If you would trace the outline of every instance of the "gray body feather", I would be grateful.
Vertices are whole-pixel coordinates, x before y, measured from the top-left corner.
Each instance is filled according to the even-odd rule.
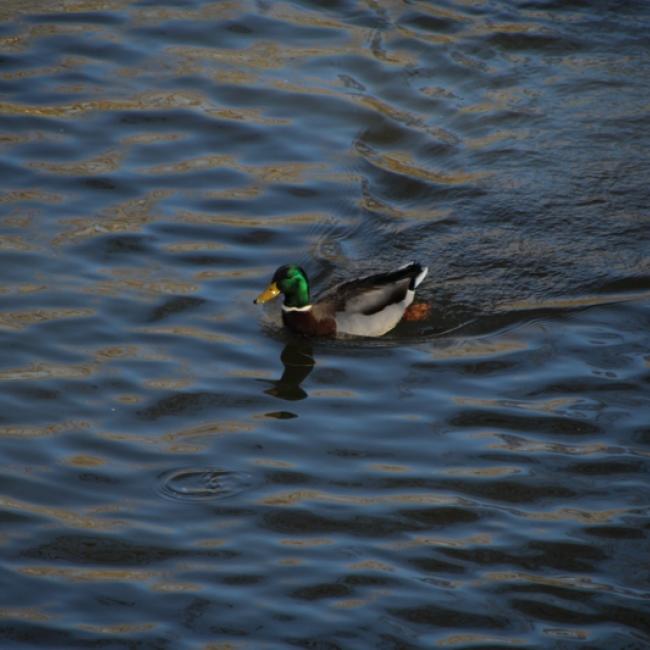
[[[314,316],[318,318],[328,316],[335,318],[337,334],[342,334],[377,337],[382,335],[394,328],[400,321],[405,311],[413,301],[416,288],[426,276],[428,269],[411,262],[392,273],[378,274],[334,286],[319,298],[314,306]]]

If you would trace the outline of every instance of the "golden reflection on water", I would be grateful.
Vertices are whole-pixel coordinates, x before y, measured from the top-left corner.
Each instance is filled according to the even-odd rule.
[[[258,44],[246,50],[226,50],[208,51],[204,48],[179,47],[172,50],[174,57],[185,62],[181,65],[186,68],[193,63],[195,67],[200,62],[212,67],[214,63],[205,59],[216,59],[220,65],[230,65],[234,70],[220,69],[215,73],[220,81],[247,86],[264,83],[255,77],[243,72],[241,66],[261,70],[284,68],[296,61],[333,55],[341,56],[341,50],[307,48],[303,49],[280,50],[272,44]],[[447,142],[456,142],[456,138],[437,127],[427,125],[431,118],[424,114],[418,115],[393,106],[375,96],[348,92],[344,82],[340,79],[333,81],[334,87],[324,87],[321,78],[310,78],[303,75],[299,83],[277,78],[266,80],[266,84],[284,92],[310,95],[326,95],[376,112],[411,128],[419,129]],[[263,124],[287,124],[287,118],[267,117],[246,108],[213,109],[206,106],[208,113],[228,119],[244,119]],[[383,63],[405,66],[416,64],[411,54],[392,52],[381,56]],[[364,37],[350,52],[357,51],[360,56],[367,55]],[[348,25],[346,32],[351,32]],[[343,91],[336,89],[343,86]]]
[[[0,381],[31,380],[39,380],[55,378],[74,379],[84,379],[96,373],[105,364],[117,358],[136,358],[140,355],[137,347],[133,346],[101,348],[93,353],[96,361],[80,364],[67,364],[33,363],[26,367],[5,369],[0,371]]]
[[[185,592],[193,593],[203,591],[206,587],[203,585],[196,583],[170,581],[163,581],[151,585],[151,590],[155,592],[164,593],[187,593]]]
[[[0,312],[0,328],[4,327],[10,329],[20,330],[35,324],[40,323],[59,320],[79,318],[92,316],[96,314],[95,310],[87,308],[47,309],[43,308],[29,311],[7,312]]]
[[[570,520],[582,524],[587,524],[592,525],[598,523],[606,523],[621,517],[626,514],[634,512],[634,508],[622,508],[602,510],[603,511],[572,508],[560,508],[553,511],[544,512],[540,511],[520,511],[519,514],[527,519],[538,521],[551,521],[556,522]]]
[[[356,28],[339,20],[333,15],[326,15],[318,14],[314,11],[309,11],[308,7],[303,5],[300,11],[296,11],[290,4],[283,2],[277,2],[270,6],[270,15],[273,15],[276,19],[302,26],[308,26],[326,28],[348,32],[360,31],[360,28]]]
[[[391,154],[380,154],[365,145],[357,146],[358,153],[370,163],[386,171],[403,175],[412,178],[417,178],[437,184],[453,185],[474,183],[489,176],[489,172],[484,171],[478,172],[467,172],[461,171],[451,172],[447,171],[443,172],[431,170],[418,165],[413,160],[411,154],[404,152],[391,152]]]
[[[421,40],[433,44],[450,46],[458,39],[457,35],[436,33],[431,32],[429,33],[408,27],[405,25],[397,25],[395,31],[403,37],[408,39],[417,40]]]
[[[140,402],[143,400],[143,396],[133,394],[122,394],[124,395],[119,395],[114,398],[117,402],[124,404],[135,404]]]
[[[302,65],[308,65],[312,60],[330,57],[337,58],[348,55],[368,56],[366,31],[347,25],[345,29],[347,41],[340,43],[335,47],[303,47],[277,43],[270,41],[259,41],[248,47],[239,49],[211,49],[188,46],[170,46],[166,52],[182,66],[202,64],[211,67],[217,64],[230,67],[235,70],[250,69],[267,73],[271,71],[289,67],[296,69]],[[397,66],[406,66],[416,64],[416,59],[408,52],[394,49],[389,51],[379,51],[382,62]],[[377,57],[377,50],[371,51]]]
[[[441,361],[460,359],[476,359],[494,356],[502,357],[507,354],[522,351],[528,349],[529,345],[525,341],[512,338],[508,338],[500,340],[492,337],[483,339],[475,339],[471,338],[454,340],[450,343],[443,341],[442,343],[436,342],[431,346],[431,356],[435,359]]]
[[[122,276],[116,279],[100,281],[83,288],[84,293],[109,296],[124,295],[124,291],[134,291],[139,293],[158,296],[167,294],[171,295],[196,293],[199,289],[198,285],[179,280],[171,279],[147,280],[140,278],[143,274],[143,269],[120,269],[119,271],[114,269],[111,274]]]
[[[411,4],[420,12],[425,13],[437,17],[445,18],[461,24],[475,19],[469,13],[462,13],[452,8],[433,4],[417,0]],[[479,6],[485,4],[485,0],[464,0],[464,2],[458,3],[472,6]],[[403,10],[401,3],[393,3],[399,15]]]
[[[330,545],[336,543],[335,541],[330,539],[324,538],[312,538],[308,539],[281,539],[280,544],[287,546],[308,548],[310,547],[314,547]]]
[[[328,215],[324,213],[305,212],[282,216],[265,217],[241,216],[234,214],[217,214],[184,211],[176,215],[176,220],[196,224],[211,224],[238,227],[253,228],[257,227],[264,228],[276,228],[282,226],[309,225],[327,223]]]
[[[247,648],[250,646],[247,642],[209,642],[201,647],[201,650],[237,650]]]
[[[483,136],[472,138],[465,138],[464,145],[470,149],[475,150],[485,149],[494,144],[506,141],[527,140],[531,138],[531,134],[529,130],[524,129],[517,131],[510,129],[496,129]]]
[[[88,429],[91,427],[91,423],[86,421],[67,420],[59,423],[43,425],[0,425],[0,438],[37,438],[55,435],[64,432]]]
[[[233,433],[250,432],[255,428],[251,423],[232,420],[228,421],[208,422],[182,429],[172,433],[166,434],[160,438],[165,441],[174,441],[183,438],[188,438],[220,435]]]
[[[531,94],[528,90],[525,95],[522,95],[523,91],[519,89],[504,89],[497,91],[491,91],[484,93],[482,102],[463,106],[458,110],[462,113],[486,113],[490,114],[501,111],[510,110],[516,110],[519,114],[536,115],[541,114],[539,110],[531,107],[529,103],[531,98]]]
[[[247,186],[223,189],[221,190],[205,190],[201,195],[207,199],[229,199],[234,200],[251,199],[259,196],[264,192],[265,188],[260,185],[249,185]]]
[[[132,7],[132,2],[129,2],[134,20],[139,24],[155,24],[165,21],[183,20],[196,21],[219,19],[224,20],[237,18],[241,13],[241,2],[237,0],[219,0],[219,2],[202,3],[198,5],[177,6],[173,5],[145,5]]]
[[[120,143],[127,146],[136,145],[142,145],[172,142],[176,142],[187,138],[187,135],[183,133],[140,133],[120,138]]]
[[[228,248],[228,246],[220,242],[202,241],[191,241],[187,242],[176,242],[165,245],[164,249],[171,253],[181,253],[205,251],[223,250]]]
[[[465,633],[461,634],[453,634],[443,638],[438,639],[434,644],[439,647],[448,647],[461,646],[466,647],[470,645],[491,645],[495,644],[509,646],[529,646],[529,642],[526,639],[507,636],[501,636],[489,634],[475,633]]]
[[[411,129],[422,131],[430,135],[436,140],[453,145],[458,142],[458,137],[438,126],[429,126],[430,117],[422,115],[396,108],[390,104],[371,95],[349,95],[345,97],[350,101],[353,101],[359,105],[377,112]],[[404,157],[404,152],[395,155]],[[427,172],[421,172],[425,177]]]
[[[263,467],[269,467],[277,469],[291,469],[296,467],[296,464],[288,461],[281,460],[269,458],[258,458],[256,459],[252,459],[253,464]]]
[[[27,243],[22,236],[14,235],[15,236],[8,235],[0,236],[0,250],[30,251],[34,250],[33,244]]]
[[[484,477],[495,478],[519,474],[527,471],[521,467],[513,466],[496,467],[454,467],[443,470],[443,474],[451,476],[474,477]]]
[[[349,569],[354,571],[361,570],[379,571],[384,572],[391,573],[395,571],[396,567],[377,560],[363,560],[352,563],[348,565]]]
[[[206,548],[210,549],[223,547],[227,544],[227,540],[222,538],[212,538],[206,539],[196,540],[195,545],[201,548]]]
[[[98,435],[106,439],[119,442],[136,443],[148,446],[154,446],[163,447],[162,451],[173,454],[184,453],[200,453],[208,447],[212,439],[225,435],[253,431],[256,427],[249,422],[233,420],[215,421],[205,422],[185,428],[156,435],[138,434],[119,432],[105,432]]]
[[[264,185],[271,183],[298,183],[320,170],[325,170],[326,166],[322,163],[289,162],[285,163],[275,163],[271,165],[259,165],[245,164],[238,161],[232,156],[228,154],[207,154],[202,156],[194,157],[190,159],[172,163],[165,163],[153,166],[140,170],[140,173],[152,174],[156,175],[161,174],[184,173],[207,169],[222,168],[239,171],[253,177],[260,183]]]
[[[612,446],[604,442],[577,443],[569,444],[557,442],[545,442],[535,439],[526,438],[520,435],[494,433],[492,432],[483,432],[475,435],[476,438],[497,438],[500,442],[488,446],[493,449],[507,449],[513,451],[520,451],[537,453],[542,452],[566,455],[577,455],[582,456],[608,454],[612,452]]]
[[[359,598],[341,599],[335,600],[330,603],[330,607],[341,609],[354,609],[364,607],[371,603],[374,599],[372,597],[362,598],[364,599]]]
[[[13,103],[9,102],[0,102],[0,115],[26,115],[66,119],[77,119],[81,116],[93,112],[141,111],[155,109],[173,109],[193,107],[200,108],[206,101],[203,97],[195,93],[175,93],[147,92],[129,99],[115,100],[104,99],[86,100],[64,104],[45,106]]]
[[[453,548],[464,548],[478,546],[484,546],[494,544],[494,541],[491,535],[485,533],[481,534],[476,534],[464,537],[434,537],[417,535],[406,541],[389,544],[391,548],[400,549],[406,549],[423,546],[437,546]]]
[[[71,466],[78,467],[86,467],[84,468],[103,466],[106,462],[106,460],[102,458],[88,455],[81,455],[79,454],[63,460],[62,462]]]
[[[128,624],[124,623],[108,625],[103,625],[87,624],[77,624],[78,628],[87,632],[103,634],[135,634],[149,631],[158,627],[158,623],[134,623]]]
[[[483,580],[505,583],[520,582],[555,587],[565,589],[574,589],[598,592],[608,592],[621,591],[620,589],[612,585],[595,581],[590,576],[574,575],[566,575],[554,576],[540,575],[516,571],[490,571],[483,574]],[[641,595],[631,589],[621,590],[631,595]]]
[[[44,170],[54,174],[79,176],[86,175],[99,175],[106,174],[117,171],[122,165],[123,161],[123,153],[111,150],[93,158],[85,161],[69,162],[44,162],[32,161],[27,164],[28,167],[35,169]]]
[[[15,203],[32,201],[46,203],[62,203],[64,199],[63,195],[43,191],[39,189],[32,188],[30,189],[14,190],[4,191],[0,196],[0,203]],[[6,218],[2,221],[5,225],[17,227],[26,227],[31,224],[29,218],[22,215]]]
[[[280,492],[272,496],[264,497],[260,500],[261,504],[269,506],[292,506],[306,502],[321,502],[350,505],[365,505],[420,504],[453,505],[460,503],[460,498],[431,493],[421,494],[391,494],[383,496],[367,496],[343,494],[337,494],[320,490],[305,489],[285,492]]]
[[[291,121],[287,118],[267,117],[262,115],[261,109],[248,109],[241,107],[237,109],[228,108],[230,109],[207,109],[205,113],[219,119],[239,121],[251,124],[256,124],[270,126],[290,125]]]
[[[359,206],[364,209],[390,218],[404,220],[409,226],[412,221],[436,221],[448,218],[452,213],[450,209],[429,209],[407,208],[398,208],[376,198],[368,192],[364,192],[363,196],[359,200]]]
[[[400,474],[405,473],[403,474],[413,473],[413,468],[408,466],[402,465],[398,465],[379,463],[368,464],[368,469],[372,471],[382,472],[393,474],[395,473]]]
[[[19,572],[29,576],[38,577],[56,578],[73,582],[103,582],[107,581],[116,582],[145,582],[162,575],[163,571],[158,571],[138,569],[85,569],[69,567],[37,566],[25,566],[18,569]]]
[[[24,368],[11,369],[0,371],[0,381],[31,380],[39,380],[55,378],[74,379],[83,379],[88,377],[95,373],[100,365],[96,364],[69,364],[71,365],[58,364],[34,363],[29,366]]]
[[[54,618],[51,614],[46,614],[40,609],[28,607],[2,607],[0,610],[0,619],[28,621],[40,623],[41,622],[45,622]]]
[[[0,294],[28,294],[47,291],[51,288],[47,285],[27,283],[23,283],[21,284],[15,284],[11,286],[4,286],[0,285]]]
[[[159,326],[155,327],[145,327],[137,328],[137,331],[152,335],[179,336],[214,343],[222,343],[232,345],[243,345],[245,341],[232,336],[211,331],[192,326]]]
[[[360,397],[360,394],[356,391],[351,390],[335,389],[315,389],[310,392],[311,397],[327,398],[350,399],[354,399]]]
[[[116,359],[134,358],[140,356],[139,347],[132,345],[128,345],[124,346],[112,346],[98,349],[93,353],[98,362],[104,362]]]
[[[184,377],[182,378],[167,378],[151,379],[144,382],[144,385],[148,388],[155,390],[181,390],[191,385],[195,381],[190,377]]]
[[[223,279],[259,277],[259,269],[253,268],[248,269],[213,270],[199,271],[192,276],[196,281],[201,282]],[[233,307],[231,307],[230,315],[232,316],[234,313]],[[241,302],[239,302],[237,306],[241,307]],[[248,299],[246,303],[248,306]]]
[[[545,309],[557,309],[568,310],[577,308],[602,305],[606,305],[619,302],[644,302],[650,299],[650,291],[635,291],[637,292],[615,293],[609,293],[598,295],[585,295],[567,298],[560,298],[528,299],[507,303],[501,306],[501,310],[514,311],[519,311]]]
[[[556,398],[552,398],[544,400],[533,400],[527,401],[507,399],[492,399],[455,396],[452,400],[459,406],[488,408],[501,410],[508,409],[520,410],[534,413],[555,414],[559,413],[577,406],[582,403],[585,399],[576,397]]]
[[[3,507],[21,512],[26,512],[56,521],[59,525],[89,530],[105,531],[123,527],[126,522],[116,519],[102,518],[79,514],[75,512],[61,508],[42,506],[23,501],[16,500],[9,497],[0,496],[0,503]]]
[[[156,206],[160,201],[169,197],[174,193],[170,190],[164,189],[151,190],[137,199],[125,201],[112,206],[110,212],[97,217],[72,218],[60,220],[60,224],[71,227],[54,237],[52,244],[56,246],[64,245],[88,238],[119,232],[137,232],[150,223],[156,221],[160,218],[154,211]],[[142,273],[141,269],[138,274]]]
[[[545,627],[543,631],[546,635],[557,638],[566,639],[574,639],[582,641],[588,640],[591,636],[589,632],[586,630],[578,628]]]

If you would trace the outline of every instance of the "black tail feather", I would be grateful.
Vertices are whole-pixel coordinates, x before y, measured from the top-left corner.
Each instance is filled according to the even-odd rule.
[[[397,270],[389,272],[376,274],[362,278],[360,282],[369,285],[376,285],[387,284],[399,281],[406,278],[411,278],[411,283],[408,285],[411,290],[415,288],[415,279],[422,273],[423,267],[418,262],[412,262]]]

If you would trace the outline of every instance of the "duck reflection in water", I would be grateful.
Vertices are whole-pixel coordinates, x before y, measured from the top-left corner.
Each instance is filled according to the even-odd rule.
[[[271,381],[272,386],[263,392],[277,398],[289,401],[296,401],[308,398],[308,394],[300,385],[311,372],[315,365],[313,354],[313,347],[309,341],[303,340],[292,340],[287,342],[281,354],[281,360],[284,366],[284,370],[279,380]]]

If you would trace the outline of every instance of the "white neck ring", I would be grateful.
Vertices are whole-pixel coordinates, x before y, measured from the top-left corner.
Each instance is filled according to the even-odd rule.
[[[295,307],[287,306],[283,304],[281,309],[285,312],[304,312],[309,311],[313,308],[311,304],[306,305],[302,307]]]

